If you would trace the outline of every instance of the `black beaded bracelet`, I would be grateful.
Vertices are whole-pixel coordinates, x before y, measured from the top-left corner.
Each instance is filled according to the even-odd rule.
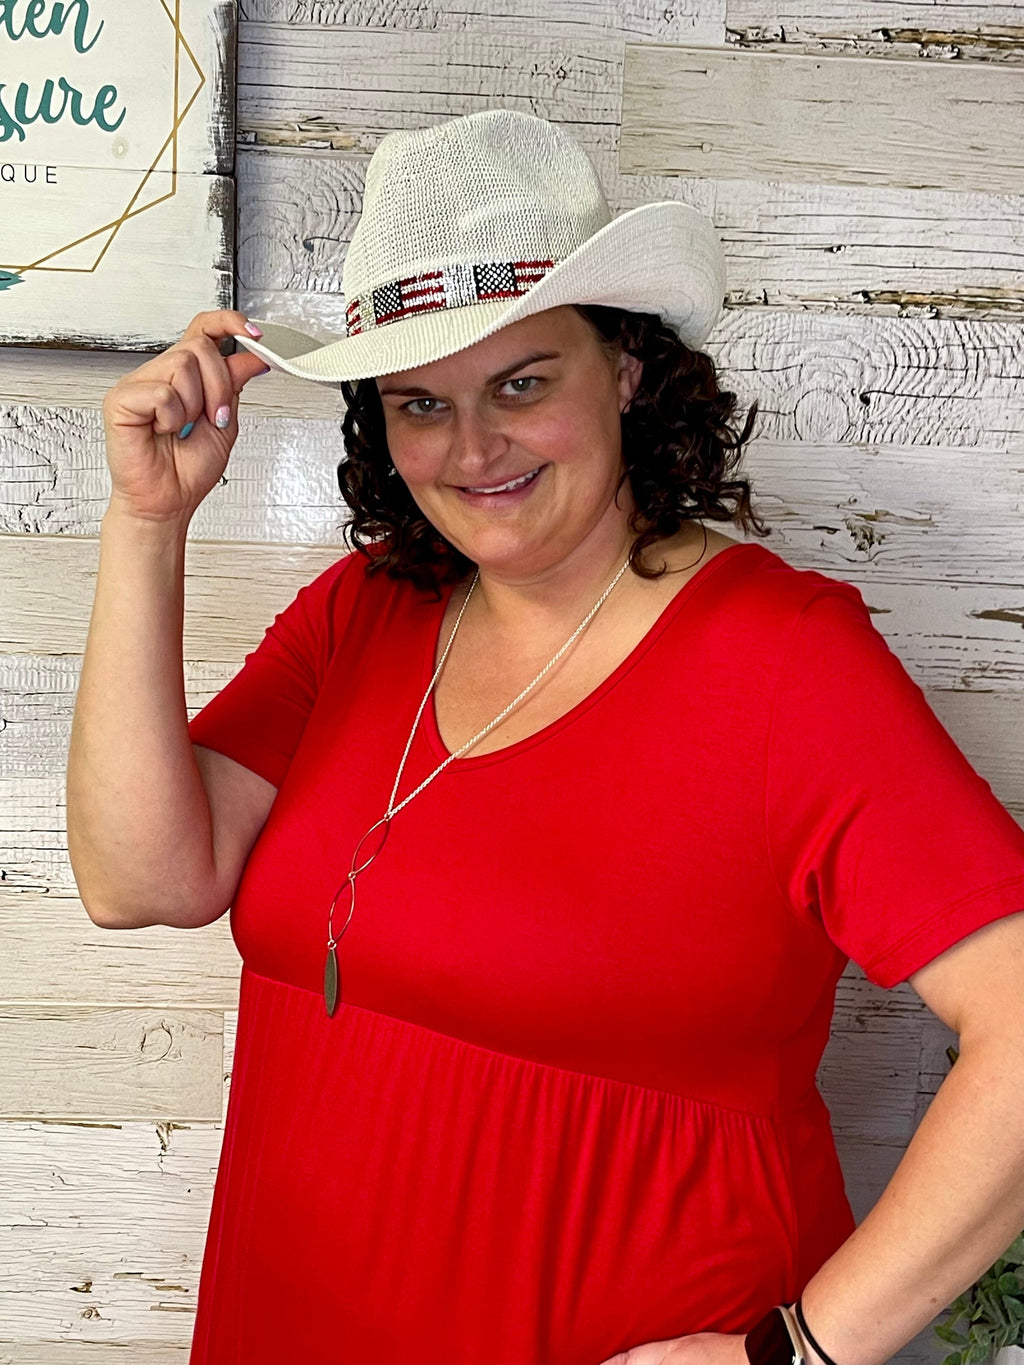
[[[825,1363],[825,1365],[837,1365],[823,1350],[815,1339],[807,1325],[803,1312],[801,1301],[798,1299],[794,1306],[795,1315],[801,1330],[809,1343]]]

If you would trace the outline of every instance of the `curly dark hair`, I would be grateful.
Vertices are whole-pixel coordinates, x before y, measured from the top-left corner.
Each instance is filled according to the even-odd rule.
[[[736,471],[758,410],[755,399],[739,432],[729,425],[737,406],[736,394],[719,389],[714,362],[705,352],[689,348],[658,315],[594,305],[572,305],[592,326],[610,359],[621,348],[644,362],[637,392],[621,416],[623,462],[635,504],[628,526],[635,536],[630,555],[630,567],[641,577],[656,578],[666,570],[645,565],[641,557],[648,546],[677,532],[688,518],[735,522],[763,537],[772,534],[751,507],[749,481],[728,476]],[[369,558],[368,572],[386,571],[392,577],[407,577],[426,590],[464,577],[473,564],[425,518],[391,462],[386,438],[384,410],[374,377],[340,384],[347,409],[342,426],[346,454],[337,468],[340,491],[354,515],[344,530],[347,542]]]

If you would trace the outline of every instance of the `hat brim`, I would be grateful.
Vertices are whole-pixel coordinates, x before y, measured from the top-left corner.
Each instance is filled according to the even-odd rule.
[[[642,205],[613,219],[552,269],[525,294],[510,300],[444,308],[324,343],[290,327],[266,322],[260,341],[241,333],[234,338],[276,370],[317,382],[334,384],[415,368],[464,349],[502,328],[541,311],[568,304],[597,304],[660,314],[690,348],[699,348],[713,329],[723,306],[726,280],[724,253],[711,219],[692,206],[675,200]]]

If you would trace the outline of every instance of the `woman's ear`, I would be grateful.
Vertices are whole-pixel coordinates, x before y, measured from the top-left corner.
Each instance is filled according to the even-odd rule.
[[[618,362],[618,389],[620,413],[624,413],[628,409],[639,386],[643,368],[643,364],[638,358],[623,350],[620,354]]]

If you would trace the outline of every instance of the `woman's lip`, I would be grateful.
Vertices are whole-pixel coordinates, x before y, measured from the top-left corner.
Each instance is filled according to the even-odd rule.
[[[533,469],[490,485],[464,486],[455,486],[459,491],[470,495],[491,496],[501,495],[492,491],[500,489],[505,493],[517,492],[522,488],[528,487],[536,478],[545,466],[538,466]],[[508,484],[518,484],[518,487],[508,488]],[[520,479],[527,482],[519,483]]]

